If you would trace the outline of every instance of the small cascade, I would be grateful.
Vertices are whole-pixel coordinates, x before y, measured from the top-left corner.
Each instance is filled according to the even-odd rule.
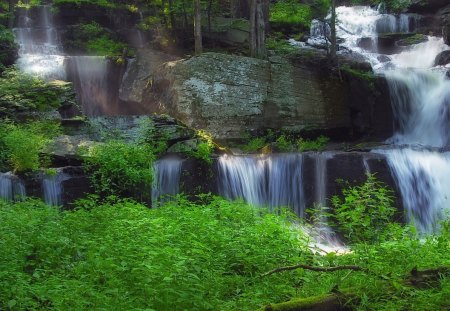
[[[26,196],[26,192],[24,184],[18,177],[9,172],[7,173],[0,173],[0,198],[10,201],[14,200],[16,201],[20,200]]]
[[[152,188],[152,206],[156,207],[168,201],[172,197],[179,194],[180,180],[181,174],[182,160],[178,158],[174,157],[171,157],[157,160],[154,165],[154,173],[155,179],[154,184]]]
[[[388,79],[392,106],[397,125],[397,130],[395,134],[389,141],[398,144],[416,144],[440,147],[447,145],[450,141],[450,81],[445,79],[445,73],[437,71],[420,71],[409,69],[404,69],[386,72],[386,78]]]
[[[401,192],[403,203],[409,218],[421,232],[432,232],[444,216],[450,212],[450,155],[427,151],[418,151],[410,149],[404,149],[400,150],[387,150],[383,151],[387,156],[392,171]]]
[[[83,112],[88,116],[95,116],[108,114],[112,100],[108,90],[108,60],[102,56],[72,56],[69,61],[68,70],[71,74],[70,81],[71,79],[77,92],[78,100],[81,104]]]
[[[328,152],[322,152],[315,154],[315,200],[316,204],[323,207],[327,206],[326,198],[327,190],[327,161],[333,157],[333,154]]]
[[[281,207],[290,207],[297,215],[302,216],[304,211],[304,200],[302,180],[302,154],[279,154],[281,155],[263,156],[233,156],[225,155],[219,158],[218,164],[219,176],[219,193],[230,200],[241,199],[252,205],[272,208]]]
[[[64,57],[62,54],[57,31],[53,24],[51,6],[47,5],[42,5],[32,9],[24,9],[19,11],[17,27],[13,29],[19,46],[19,58],[17,62],[19,68],[25,72],[43,77],[48,80],[53,80],[57,79],[61,80],[65,80],[64,61]],[[30,12],[31,10],[34,14],[31,16]]]
[[[62,196],[63,192],[62,182],[68,179],[69,177],[68,175],[59,171],[55,174],[49,175],[47,174],[43,176],[42,183],[43,192],[44,196],[44,200],[46,204],[54,206],[59,206],[63,204],[62,200]]]

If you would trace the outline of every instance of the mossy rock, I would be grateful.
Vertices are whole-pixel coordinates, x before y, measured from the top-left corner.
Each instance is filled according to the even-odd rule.
[[[405,47],[403,46],[408,46],[421,43],[428,41],[428,37],[426,35],[420,34],[416,34],[414,35],[397,41],[397,45],[400,46]]]

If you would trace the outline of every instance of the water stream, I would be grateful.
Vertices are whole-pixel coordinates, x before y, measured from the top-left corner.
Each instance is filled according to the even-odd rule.
[[[32,9],[23,9],[19,11],[16,28],[13,29],[19,46],[19,57],[17,61],[18,67],[25,72],[42,77],[48,80],[64,80],[66,76],[64,68],[64,58],[59,40],[57,29],[54,27],[51,9],[51,5],[42,5]]]
[[[44,201],[49,205],[55,206],[59,206],[63,204],[62,197],[63,191],[63,187],[62,183],[70,177],[61,171],[57,171],[55,174],[49,175],[44,175],[42,179],[42,186],[44,197]]]
[[[0,198],[9,201],[16,200],[20,200],[26,196],[26,192],[25,187],[23,181],[13,174],[9,172],[7,173],[0,173]]]
[[[371,38],[376,46],[378,34],[384,32],[413,32],[417,17],[408,15],[395,15],[382,14],[378,10],[368,7],[338,7],[337,12],[338,21],[337,36],[345,40],[342,47],[362,55],[371,63],[375,73],[384,75],[388,82],[392,106],[396,123],[395,134],[387,142],[392,144],[392,148],[376,151],[386,155],[395,180],[400,190],[404,206],[410,219],[422,232],[431,232],[437,227],[439,222],[450,209],[450,159],[447,153],[432,151],[434,147],[447,147],[450,142],[450,82],[446,77],[444,68],[433,68],[435,58],[440,52],[450,49],[439,37],[428,37],[427,41],[402,48],[395,54],[383,57],[375,51],[367,51],[357,46],[361,38]],[[324,30],[316,20],[311,31],[311,43],[316,44],[322,40]]]
[[[182,160],[176,157],[169,157],[158,160],[154,164],[154,172],[155,180],[152,189],[152,206],[155,207],[159,206],[172,198],[180,192],[180,182],[181,174]]]

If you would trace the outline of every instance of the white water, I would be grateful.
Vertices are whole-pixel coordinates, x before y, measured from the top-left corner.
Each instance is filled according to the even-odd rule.
[[[272,209],[278,207],[290,207],[297,215],[302,216],[304,212],[304,200],[302,178],[302,154],[279,154],[281,155],[263,156],[231,156],[225,155],[220,158],[218,162],[219,176],[218,180],[219,184],[219,193],[225,197],[232,200],[237,199],[242,199],[255,206],[259,206],[268,207]]]
[[[42,185],[45,203],[49,205],[55,206],[59,206],[63,204],[62,199],[63,189],[62,182],[68,179],[70,177],[66,174],[58,171],[55,175],[44,175],[42,181]]]
[[[338,22],[337,35],[346,41],[340,45],[350,50],[361,54],[371,63],[375,72],[386,76],[389,86],[390,95],[396,123],[396,133],[387,141],[394,145],[394,149],[381,151],[386,156],[401,193],[404,206],[409,218],[422,232],[431,232],[437,227],[439,222],[450,209],[448,200],[450,193],[450,162],[448,154],[426,151],[420,151],[425,147],[447,147],[450,142],[450,81],[446,79],[445,71],[438,68],[433,68],[435,58],[440,52],[450,49],[440,37],[429,37],[426,42],[403,48],[399,53],[382,58],[380,54],[365,51],[356,45],[361,37],[371,38],[375,46],[379,32],[412,32],[416,21],[414,17],[405,15],[396,16],[381,14],[376,10],[368,7],[340,7],[336,9]],[[319,42],[324,34],[316,21],[311,30],[311,43]],[[395,145],[406,145],[411,148],[395,149]],[[383,58],[391,61],[382,63]]]
[[[53,80],[57,79],[61,80],[65,79],[64,60],[59,42],[57,31],[53,25],[51,7],[48,5],[42,5],[35,9],[36,13],[33,20],[30,16],[28,10],[21,10],[22,14],[18,20],[18,27],[14,29],[17,41],[19,45],[19,58],[17,62],[18,67],[25,72],[42,77],[49,80]]]
[[[24,184],[18,177],[9,172],[7,173],[0,173],[0,198],[10,201],[13,200],[19,200],[25,197],[26,193]]]
[[[152,189],[152,206],[156,207],[166,202],[179,193],[180,182],[182,162],[184,162],[180,159],[175,157],[171,157],[157,160],[154,165],[154,172],[155,180]]]
[[[71,56],[70,60],[75,77],[72,77],[77,92],[78,100],[81,104],[83,112],[88,116],[97,116],[105,114],[109,109],[111,99],[108,93],[107,69],[108,63],[107,59],[103,56]]]

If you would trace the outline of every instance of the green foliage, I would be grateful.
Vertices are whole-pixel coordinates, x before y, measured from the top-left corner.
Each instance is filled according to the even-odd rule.
[[[41,157],[41,153],[46,145],[50,142],[50,139],[60,133],[59,123],[47,121],[40,121],[31,123],[27,125],[18,125],[11,123],[4,123],[0,128],[0,167],[10,166],[14,171],[19,172],[30,170],[36,170],[46,165],[46,159]]]
[[[267,49],[273,50],[278,53],[281,54],[288,54],[295,53],[298,49],[290,44],[287,40],[283,39],[278,39],[269,37],[268,39],[267,37],[266,43]]]
[[[250,139],[248,143],[244,145],[240,146],[243,151],[248,152],[254,152],[259,151],[267,144],[266,142],[266,138],[264,137],[258,137]]]
[[[316,140],[311,140],[300,138],[297,140],[297,144],[298,150],[302,152],[305,151],[322,151],[325,149],[327,142],[328,144],[329,138],[327,137],[322,135],[315,139]]]
[[[121,141],[110,141],[106,143],[99,144],[90,149],[88,154],[85,157],[85,161],[92,178],[93,184],[97,192],[107,194],[122,194],[139,193],[143,191],[148,192],[150,188],[153,178],[153,162],[155,157],[152,149],[149,145],[141,144],[128,143]]]
[[[0,202],[0,234],[2,238],[0,244],[0,309],[25,310],[55,309],[60,310],[253,310],[271,301],[282,301],[295,294],[295,276],[276,276],[265,279],[258,276],[275,266],[304,260],[309,253],[299,232],[288,223],[287,215],[273,215],[264,210],[253,208],[241,202],[230,202],[217,198],[204,197],[202,206],[182,199],[153,210],[130,201],[101,204],[86,199],[73,211],[60,212],[35,201],[10,204]]]
[[[13,64],[15,60],[16,53],[19,46],[15,43],[14,35],[12,31],[1,25],[0,26],[0,67],[5,67]],[[0,74],[4,69],[0,68]]]
[[[335,195],[331,200],[334,207],[335,217],[339,231],[343,233],[350,242],[375,242],[381,238],[393,221],[393,217],[396,211],[393,205],[393,201],[392,190],[388,188],[373,175],[367,174],[367,180],[362,185],[356,186],[351,186],[342,190],[343,198]]]
[[[200,130],[195,134],[198,138],[198,143],[193,147],[186,146],[182,151],[189,156],[202,160],[209,164],[212,164],[212,155],[215,149],[215,145],[213,139],[211,135],[205,131]]]
[[[128,47],[125,43],[115,39],[108,31],[96,22],[90,22],[92,23],[81,24],[74,30],[72,42],[67,42],[70,48],[83,51],[93,55],[116,56],[122,55],[124,50]]]
[[[21,72],[15,68],[7,68],[0,77],[0,110],[0,117],[8,117],[14,119],[18,112],[43,111],[48,111],[56,109],[67,103],[73,103],[74,97],[70,83],[60,82],[46,83],[41,79]]]
[[[117,7],[117,3],[115,1],[105,0],[55,0],[52,2],[56,5],[67,4],[73,4],[80,5],[84,4],[93,5],[97,6],[110,8]]]
[[[284,152],[288,152],[293,150],[293,146],[290,140],[284,135],[280,135],[276,140],[275,142],[275,146],[277,149],[278,150]]]
[[[311,11],[311,7],[308,5],[300,3],[296,1],[290,0],[286,0],[277,2],[271,6],[270,12],[270,16],[269,21],[271,22],[289,24],[298,24],[308,28],[310,24],[312,16]]]

